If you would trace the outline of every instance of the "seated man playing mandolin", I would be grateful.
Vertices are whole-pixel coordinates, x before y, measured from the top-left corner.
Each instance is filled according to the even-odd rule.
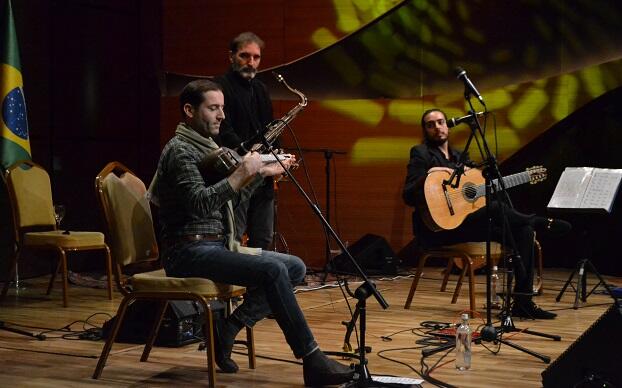
[[[483,189],[474,189],[466,196],[474,202],[467,202],[470,213],[461,210],[458,199],[463,199],[442,189],[442,180],[448,179],[460,160],[461,153],[449,146],[449,130],[445,113],[439,109],[431,109],[424,112],[421,122],[425,141],[411,149],[403,195],[406,205],[417,207],[413,214],[413,229],[420,244],[431,247],[476,241],[485,241],[487,237],[487,222],[484,198],[474,200],[483,193]],[[492,239],[505,244],[506,248],[512,248],[511,240],[515,241],[514,261],[513,266],[515,277],[513,316],[540,319],[554,319],[556,314],[539,308],[532,300],[533,288],[534,236],[534,227],[555,233],[565,233],[572,227],[565,221],[523,214],[515,210],[502,201],[495,199],[489,206],[493,221]],[[481,174],[478,170],[469,169],[474,166],[467,156],[465,163],[466,174],[460,179],[469,182],[465,177]],[[428,208],[428,200],[437,200],[444,208],[442,212],[437,212],[435,207]],[[503,214],[507,219],[509,228],[503,226]],[[540,173],[536,171],[532,173],[522,173],[528,176]],[[441,218],[437,213],[446,213],[446,217]],[[431,180],[440,177],[437,185]],[[472,206],[479,200],[482,206]]]
[[[223,321],[217,324],[215,361],[222,372],[237,373],[238,367],[231,357],[235,337],[244,326],[252,326],[272,312],[296,358],[302,359],[304,381],[306,385],[319,386],[345,383],[352,379],[354,370],[327,357],[319,348],[293,292],[293,286],[304,279],[306,268],[302,260],[296,256],[254,248],[242,247],[234,237],[234,206],[266,177],[280,175],[296,161],[293,157],[283,161],[283,166],[276,163],[265,164],[257,152],[247,153],[227,177],[217,172],[203,170],[204,159],[219,148],[215,141],[224,117],[224,97],[220,86],[212,81],[202,79],[193,81],[186,85],[180,95],[180,108],[183,121],[178,125],[174,136],[163,149],[151,188],[152,200],[157,199],[159,206],[163,246],[162,255],[164,268],[169,277],[204,277],[219,283],[237,284],[248,288],[243,303]]]

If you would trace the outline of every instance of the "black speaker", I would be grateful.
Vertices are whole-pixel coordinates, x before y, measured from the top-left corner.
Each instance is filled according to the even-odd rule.
[[[573,344],[542,372],[542,382],[544,387],[617,387],[622,386],[622,365],[619,358],[619,353],[622,348],[622,309],[613,305],[585,331]]]
[[[202,327],[205,321],[203,308],[194,301],[183,301],[173,300],[168,303],[158,334],[155,341],[156,346],[177,347],[203,340]],[[158,302],[150,300],[136,300],[128,306],[123,322],[117,335],[115,342],[144,344],[156,317]],[[224,314],[225,304],[219,301],[210,301],[214,319],[221,319]],[[102,337],[107,338],[117,317],[116,316],[103,324]]]
[[[387,241],[383,237],[372,234],[366,234],[347,249],[362,269],[369,275],[380,274],[397,275],[398,260]],[[333,258],[332,262],[337,272],[354,273],[356,272],[350,260],[345,253],[343,253]]]

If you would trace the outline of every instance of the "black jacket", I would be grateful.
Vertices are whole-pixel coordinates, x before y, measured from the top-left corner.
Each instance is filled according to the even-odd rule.
[[[230,70],[227,73],[214,79],[223,89],[225,108],[225,118],[220,127],[220,144],[229,148],[236,149],[240,144],[260,132],[265,130],[266,126],[273,120],[273,113],[271,100],[265,84],[257,79],[248,80],[244,79],[237,73]]]

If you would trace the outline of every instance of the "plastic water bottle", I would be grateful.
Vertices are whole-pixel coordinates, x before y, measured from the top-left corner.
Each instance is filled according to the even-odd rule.
[[[461,323],[456,330],[455,349],[455,365],[457,370],[468,370],[471,366],[471,342],[472,334],[471,329],[469,326],[469,315],[465,313],[461,317]]]
[[[491,307],[497,309],[501,308],[500,298],[498,294],[499,290],[499,282],[498,267],[493,265],[491,276]]]

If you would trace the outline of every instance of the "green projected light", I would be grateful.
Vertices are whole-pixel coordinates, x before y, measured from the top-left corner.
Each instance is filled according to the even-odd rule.
[[[511,155],[541,133],[591,100],[622,85],[622,44],[617,22],[622,16],[622,7],[606,1],[576,2],[555,1],[544,3],[525,0],[508,3],[488,1],[436,1],[414,0],[402,4],[390,19],[386,18],[356,37],[367,57],[344,49],[326,52],[326,60],[348,85],[356,86],[363,85],[385,96],[403,95],[403,86],[419,83],[418,90],[410,89],[413,99],[353,100],[323,100],[320,105],[366,127],[376,127],[378,136],[357,138],[352,146],[351,162],[356,165],[406,162],[411,145],[421,142],[420,117],[423,111],[432,107],[440,107],[451,117],[466,115],[468,108],[462,95],[463,86],[452,74],[456,65],[467,69],[472,80],[476,81],[490,111],[495,111],[497,149],[501,160]],[[316,48],[327,47],[345,35],[359,29],[398,5],[396,1],[348,0],[332,0],[336,17],[335,26],[322,26],[312,34],[311,39]],[[455,146],[460,147],[469,135],[468,126],[454,127],[450,132]],[[489,141],[495,141],[493,123],[489,121],[486,135]],[[445,79],[447,87],[440,87],[432,80]],[[506,17],[497,18],[502,11]]]

